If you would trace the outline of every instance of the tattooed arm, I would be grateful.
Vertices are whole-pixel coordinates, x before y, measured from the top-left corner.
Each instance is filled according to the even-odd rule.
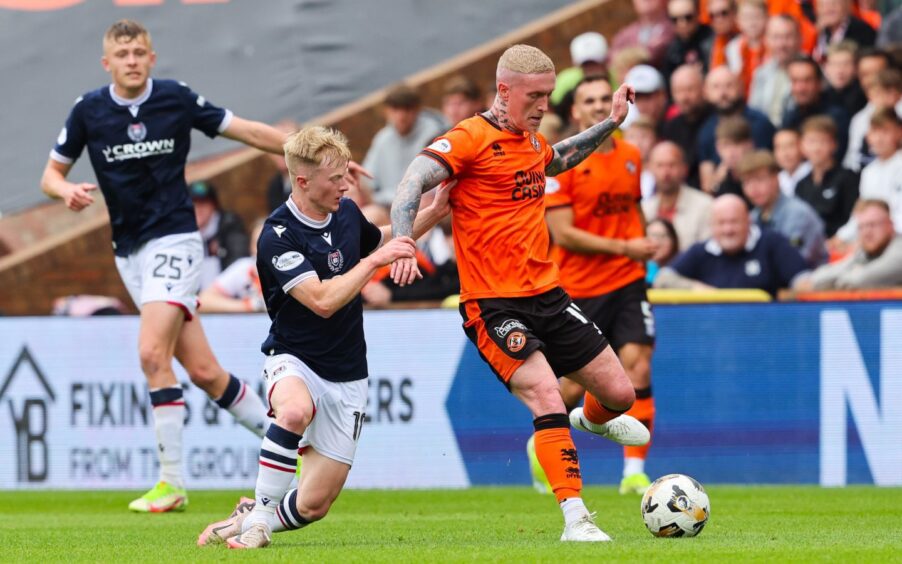
[[[414,231],[414,224],[420,204],[421,194],[450,177],[449,171],[433,159],[419,154],[411,163],[398,187],[391,210],[392,233],[394,237],[412,236]],[[394,282],[402,286],[412,283],[415,279],[421,277],[415,259],[400,259],[391,264],[391,277]]]
[[[582,132],[557,143],[554,147],[555,156],[545,169],[546,176],[555,176],[574,167],[586,158],[606,139],[614,132],[624,120],[628,112],[628,103],[634,101],[635,93],[631,86],[621,85],[614,94],[611,115],[603,121]]]

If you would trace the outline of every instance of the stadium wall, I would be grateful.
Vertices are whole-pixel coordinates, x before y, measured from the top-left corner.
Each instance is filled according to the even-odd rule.
[[[659,341],[653,366],[658,417],[648,470],[651,475],[685,472],[707,483],[803,483],[840,486],[852,483],[902,486],[902,304],[883,303],[760,304],[665,306],[656,308]],[[146,390],[137,370],[136,317],[75,319],[37,318],[0,319],[0,489],[145,488],[156,476],[154,446]],[[446,310],[366,312],[371,377],[367,420],[349,486],[359,488],[457,488],[480,484],[528,484],[530,479],[523,447],[531,431],[529,414],[493,377],[462,333],[458,313]],[[250,488],[254,481],[259,441],[212,406],[198,389],[189,386],[185,465],[191,488]],[[260,342],[269,325],[263,315],[206,316],[204,326],[224,366],[259,387]],[[586,483],[609,484],[619,481],[621,449],[603,440],[575,433]]]

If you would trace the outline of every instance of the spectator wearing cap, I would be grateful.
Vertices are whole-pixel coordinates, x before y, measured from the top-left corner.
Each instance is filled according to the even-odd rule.
[[[575,37],[570,44],[570,53],[573,66],[563,70],[557,74],[555,86],[550,98],[551,104],[554,108],[556,114],[566,122],[570,118],[573,101],[573,91],[583,78],[587,76],[601,76],[607,78],[608,74],[608,43],[602,34],[595,32],[585,32]]]
[[[371,185],[374,203],[390,208],[396,190],[410,161],[437,136],[448,130],[444,120],[435,112],[422,110],[420,94],[411,87],[403,84],[390,89],[384,100],[384,112],[387,123],[374,137],[362,166],[373,174]]]
[[[790,100],[782,123],[782,127],[800,128],[803,122],[810,117],[817,115],[827,115],[833,119],[837,127],[837,139],[836,158],[837,162],[841,161],[846,152],[848,140],[849,115],[842,107],[828,99],[823,90],[822,74],[818,64],[810,57],[803,55],[798,55],[791,59],[787,67],[791,90]]]
[[[214,185],[207,182],[199,181],[189,185],[188,190],[193,201],[196,221],[203,240],[205,253],[201,272],[200,287],[204,288],[211,283],[221,271],[231,265],[237,259],[248,255],[249,238],[241,220],[236,214],[221,209]]]
[[[798,22],[789,15],[779,14],[768,19],[764,37],[765,49],[769,56],[753,73],[748,99],[748,106],[765,113],[775,127],[780,125],[790,97],[790,82],[786,68],[790,60],[800,53],[801,34]]]
[[[632,4],[637,17],[635,22],[629,25],[616,34],[612,43],[612,56],[626,48],[640,46],[648,49],[650,65],[660,66],[663,62],[668,45],[672,42],[675,36],[674,27],[667,14],[665,0],[632,0]]]
[[[666,51],[663,67],[663,74],[666,82],[670,82],[673,72],[682,65],[694,65],[699,67],[702,73],[707,73],[714,38],[712,30],[707,26],[699,22],[698,11],[694,0],[670,0],[667,5],[668,15],[675,28],[675,38]]]
[[[662,75],[653,66],[641,64],[631,68],[624,78],[624,84],[632,86],[635,92],[635,103],[629,107],[629,113],[620,128],[628,129],[633,121],[640,116],[651,119],[655,125],[657,135],[660,136],[668,103],[668,99]]]
[[[481,89],[475,81],[463,75],[456,75],[448,80],[444,86],[442,98],[442,113],[447,124],[452,127],[464,119],[471,117],[483,110],[483,94]]]
[[[738,171],[744,193],[754,206],[750,214],[751,220],[762,228],[772,230],[781,234],[798,250],[810,267],[815,267],[827,262],[828,256],[825,244],[824,224],[815,211],[808,204],[797,198],[783,195],[780,190],[777,176],[779,171],[776,161],[769,151],[759,150],[745,156],[739,164]]]
[[[706,121],[699,132],[698,145],[700,164],[700,187],[707,192],[713,192],[717,181],[715,175],[721,160],[716,147],[716,131],[720,120],[729,117],[743,117],[749,124],[754,147],[771,149],[775,130],[769,119],[761,112],[747,106],[744,101],[741,84],[737,76],[725,66],[712,68],[705,80],[705,97],[715,110],[714,114]]]
[[[798,276],[807,271],[806,263],[797,250],[779,233],[763,229],[751,222],[744,201],[733,193],[715,198],[711,211],[711,238],[692,246],[659,272],[654,282],[654,288],[670,288],[704,290],[734,288],[746,288],[761,289],[775,296],[779,289],[790,287]]]
[[[696,188],[700,187],[699,166],[700,162],[697,144],[697,138],[702,126],[714,110],[704,97],[704,78],[699,65],[682,65],[673,72],[670,79],[670,91],[678,114],[665,121],[661,129],[661,138],[672,141],[684,149],[688,169],[687,184]]]
[[[816,24],[819,32],[813,56],[816,61],[823,62],[826,56],[828,47],[847,39],[853,41],[860,47],[869,47],[875,44],[877,37],[875,29],[860,19],[852,15],[852,9],[851,0],[818,0],[815,6]]]
[[[882,200],[865,200],[858,201],[855,207],[854,214],[858,227],[857,246],[856,250],[840,261],[819,267],[808,275],[800,277],[794,284],[793,289],[802,291],[839,289],[844,290],[881,288],[902,286],[902,236],[896,233],[887,203]]]

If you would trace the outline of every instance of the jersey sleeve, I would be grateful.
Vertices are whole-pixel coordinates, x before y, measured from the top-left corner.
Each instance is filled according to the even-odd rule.
[[[419,153],[431,158],[443,166],[452,177],[466,169],[475,158],[478,150],[478,141],[475,140],[472,132],[466,128],[458,125],[444,135],[437,138],[428,146]]]
[[[258,255],[261,259],[258,263],[265,263],[270,271],[286,294],[293,288],[305,280],[318,276],[312,263],[301,253],[296,244],[286,237],[278,237],[270,231],[261,236],[258,247]]]
[[[546,177],[546,183],[545,198],[546,210],[559,207],[572,206],[572,176],[571,171],[566,171],[555,177]]]
[[[549,165],[554,158],[555,154],[553,146],[547,142],[547,140],[544,136],[537,132],[536,136],[540,139],[545,151],[544,159],[544,163],[546,167]]]
[[[205,99],[205,97],[191,90],[187,85],[183,85],[184,90],[189,102],[190,113],[192,122],[192,127],[199,130],[209,137],[213,138],[222,133],[228,128],[234,116],[230,110],[224,109],[214,105]]]
[[[78,159],[86,144],[87,140],[85,121],[83,117],[83,111],[82,98],[78,98],[72,108],[65,124],[59,134],[55,145],[50,154],[51,158],[56,161],[65,164],[72,164]]]

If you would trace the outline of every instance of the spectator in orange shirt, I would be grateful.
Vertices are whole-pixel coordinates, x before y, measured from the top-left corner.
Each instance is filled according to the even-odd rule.
[[[731,40],[725,48],[728,68],[740,77],[743,87],[743,91],[747,97],[750,89],[753,73],[762,62],[765,52],[764,35],[767,22],[767,7],[764,0],[740,0],[738,7],[737,20],[740,34]]]
[[[707,7],[707,14],[709,18],[711,27],[714,33],[714,38],[711,50],[711,58],[708,68],[712,69],[727,64],[726,51],[726,45],[737,35],[735,5],[733,0],[709,0]]]
[[[654,403],[651,390],[650,367],[655,334],[651,308],[647,300],[644,262],[653,256],[658,244],[645,237],[639,182],[641,162],[638,148],[626,142],[608,138],[580,164],[548,181],[546,200],[546,219],[553,238],[552,258],[559,267],[562,285],[586,317],[597,326],[610,341],[635,389],[637,400],[629,412],[651,430],[654,416]],[[611,112],[613,91],[606,79],[589,77],[576,88],[572,116],[583,132],[601,121]],[[647,444],[640,447],[625,447],[623,476],[619,493],[644,493],[651,482],[643,470],[648,448]],[[585,391],[578,383],[566,380],[561,385],[565,403],[571,409],[577,406]]]

